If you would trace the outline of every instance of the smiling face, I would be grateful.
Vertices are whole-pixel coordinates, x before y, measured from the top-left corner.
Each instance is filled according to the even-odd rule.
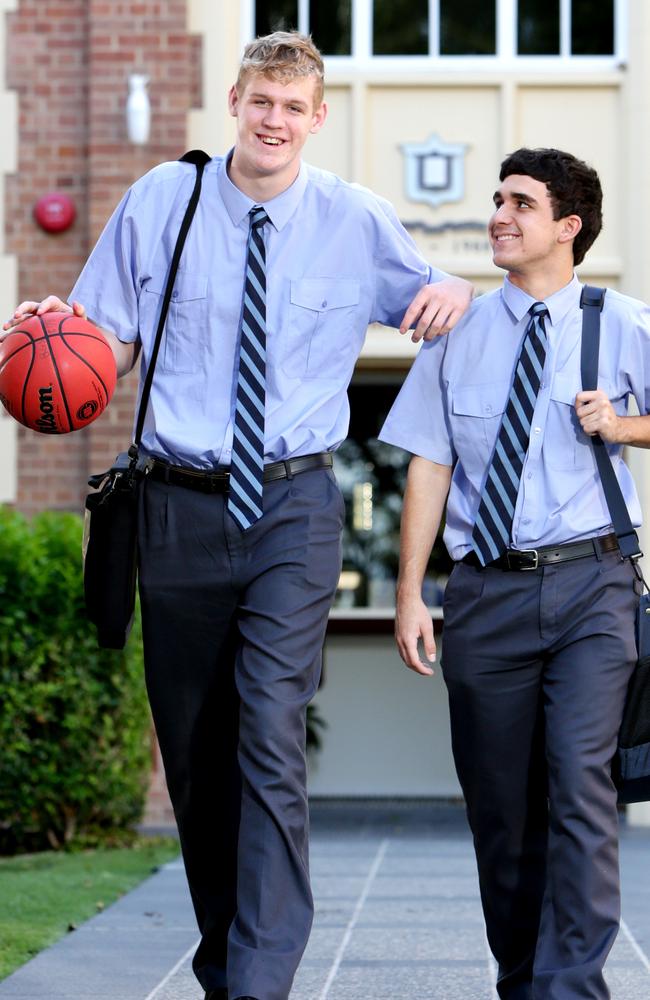
[[[542,274],[555,274],[570,281],[573,270],[573,240],[581,228],[581,220],[576,214],[555,220],[553,204],[545,183],[524,175],[513,174],[506,177],[494,195],[495,210],[488,224],[488,232],[495,265],[507,270],[516,285]]]
[[[237,120],[237,139],[230,168],[231,179],[242,190],[256,200],[268,200],[289,187],[297,176],[300,166],[300,155],[309,134],[319,131],[325,120],[327,110],[325,103],[316,104],[317,81],[314,76],[298,76],[285,82],[277,81],[258,73],[248,75],[239,91],[234,85],[229,92],[229,111]]]

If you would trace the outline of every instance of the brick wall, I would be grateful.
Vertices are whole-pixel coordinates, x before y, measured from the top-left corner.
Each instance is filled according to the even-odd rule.
[[[187,111],[200,103],[200,42],[186,31],[186,0],[20,0],[17,10],[7,16],[8,39],[7,86],[19,94],[19,170],[6,181],[7,251],[17,256],[19,267],[19,300],[39,298],[51,292],[65,299],[107,218],[130,183],[156,163],[177,157],[185,150]],[[17,506],[28,514],[45,508],[81,510],[88,475],[108,466],[130,439],[135,389],[135,376],[122,380],[107,411],[89,428],[58,439],[19,429],[18,487]],[[146,148],[132,147],[127,140],[124,110],[130,72],[144,72],[150,76],[149,92],[152,106],[152,133]],[[73,228],[59,235],[46,235],[33,221],[32,210],[37,197],[50,190],[64,191],[74,199],[78,213]]]
[[[176,158],[185,151],[187,111],[200,105],[200,41],[186,33],[186,0],[109,0],[20,0],[17,10],[7,16],[7,86],[19,94],[19,162],[17,175],[6,178],[6,250],[18,257],[20,299],[38,299],[51,292],[65,299],[106,221],[128,185],[158,162]],[[28,515],[44,509],[82,510],[88,475],[106,468],[130,440],[136,381],[134,373],[121,381],[106,412],[87,429],[57,438],[19,429],[17,506]],[[141,149],[128,144],[124,111],[130,72],[148,74],[153,126],[149,144]],[[76,201],[77,217],[70,231],[56,235],[45,234],[32,219],[33,206],[38,197],[51,190],[64,191]],[[172,819],[157,745],[152,746],[152,783],[147,820],[168,824]]]

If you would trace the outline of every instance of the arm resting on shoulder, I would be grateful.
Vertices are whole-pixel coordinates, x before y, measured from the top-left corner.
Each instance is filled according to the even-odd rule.
[[[430,662],[435,661],[436,650],[431,616],[422,599],[422,585],[429,557],[434,544],[442,518],[451,481],[452,467],[438,464],[415,455],[410,463],[405,494],[401,525],[400,554],[400,566],[397,584],[397,600],[395,634],[400,656],[408,667],[423,675],[430,675],[434,672],[418,655],[418,639],[422,639],[425,654]]]
[[[449,332],[459,321],[470,306],[474,291],[473,285],[465,279],[455,276],[449,276],[421,288],[407,309],[400,325],[402,335],[414,326],[411,340],[416,343],[422,339],[429,340],[436,336]]]

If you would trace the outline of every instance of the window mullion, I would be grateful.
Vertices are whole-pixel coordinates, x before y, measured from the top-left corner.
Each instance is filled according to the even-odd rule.
[[[497,0],[497,57],[510,61],[517,55],[517,24],[518,20],[517,5],[517,0]]]
[[[241,4],[240,13],[240,25],[241,43],[242,49],[255,35],[255,24],[256,4],[255,0],[250,0]]]
[[[429,56],[436,58],[440,55],[440,0],[429,0]]]
[[[355,59],[365,62],[372,56],[372,19],[373,13],[372,6],[373,0],[352,0],[352,54]]]
[[[563,58],[571,57],[571,0],[561,0],[560,7],[560,53]]]
[[[304,34],[309,34],[310,30],[309,17],[309,0],[298,0],[298,30]]]

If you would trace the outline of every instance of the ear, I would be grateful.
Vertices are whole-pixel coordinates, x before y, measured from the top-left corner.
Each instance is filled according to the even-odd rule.
[[[582,228],[582,221],[580,217],[576,215],[571,215],[559,220],[560,233],[559,231],[558,242],[563,243],[572,242],[576,237]]]
[[[328,108],[326,103],[322,102],[319,108],[314,113],[310,129],[310,133],[315,134],[322,128],[327,116]]]
[[[239,97],[236,86],[233,83],[228,93],[228,106],[230,115],[237,118]]]

